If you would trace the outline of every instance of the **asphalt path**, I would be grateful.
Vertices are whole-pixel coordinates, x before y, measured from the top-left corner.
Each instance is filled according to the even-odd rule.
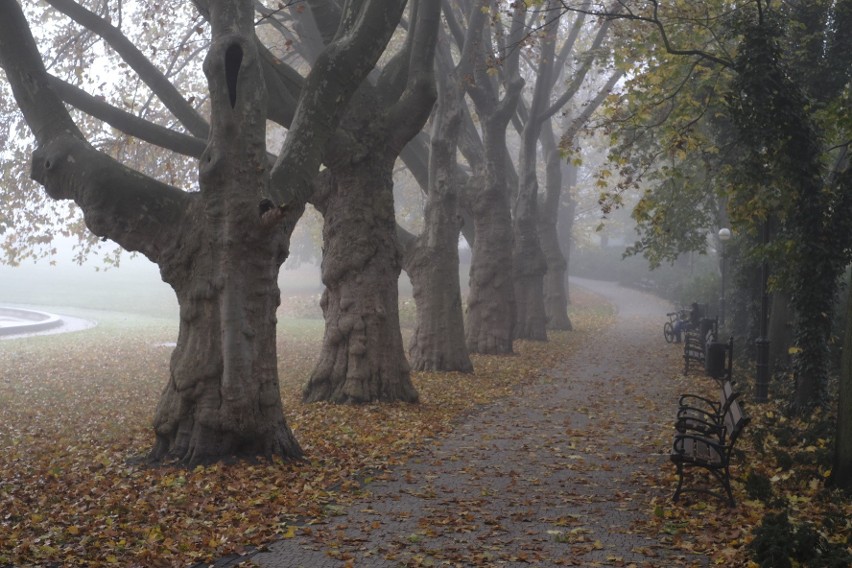
[[[611,283],[573,279],[573,283],[602,296],[617,307],[617,321],[597,337],[587,338],[541,381],[473,415],[446,436],[432,442],[415,458],[368,486],[369,496],[326,521],[276,542],[250,560],[264,568],[307,568],[427,566],[611,566],[634,567],[707,566],[707,558],[678,553],[662,535],[650,534],[643,523],[662,504],[669,506],[673,487],[659,484],[660,472],[674,469],[668,458],[674,408],[682,385],[678,381],[680,358],[677,348],[664,342],[661,327],[671,306],[656,297]]]

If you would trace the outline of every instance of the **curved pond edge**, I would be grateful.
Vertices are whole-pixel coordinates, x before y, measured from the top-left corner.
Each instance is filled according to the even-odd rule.
[[[54,328],[62,325],[63,321],[60,316],[46,312],[39,311],[21,308],[0,307],[0,335],[13,335],[36,332]],[[1,321],[6,318],[10,318],[13,321],[7,322]]]

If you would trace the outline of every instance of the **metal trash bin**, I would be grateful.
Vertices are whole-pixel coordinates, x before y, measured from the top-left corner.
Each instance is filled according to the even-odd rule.
[[[706,348],[705,361],[705,373],[714,379],[721,379],[727,374],[727,352],[728,344],[719,342],[709,342]]]

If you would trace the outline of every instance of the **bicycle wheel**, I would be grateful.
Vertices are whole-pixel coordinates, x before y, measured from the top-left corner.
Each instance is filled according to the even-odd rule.
[[[664,335],[666,342],[671,343],[675,340],[675,334],[673,326],[671,322],[666,322],[663,329]]]

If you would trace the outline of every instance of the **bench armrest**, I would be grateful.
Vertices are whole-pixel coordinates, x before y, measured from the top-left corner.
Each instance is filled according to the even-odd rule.
[[[686,401],[699,401],[706,404],[713,409],[714,413],[718,414],[721,408],[721,406],[719,402],[697,395],[687,393],[680,396],[678,403],[679,408],[689,407],[690,408],[696,408],[690,403],[686,403]]]
[[[726,455],[727,447],[717,441],[707,437],[695,434],[683,433],[679,433],[675,435],[673,443],[673,452],[682,455],[686,454],[684,445],[687,441],[691,441],[695,444],[705,445],[710,449],[723,461]]]
[[[712,435],[716,440],[721,441],[726,433],[725,427],[714,421],[707,421],[697,417],[684,416],[682,417],[679,416],[675,426],[677,432],[683,434],[691,432],[705,436]]]
[[[699,415],[718,422],[718,419],[724,416],[720,409],[712,409],[683,405],[678,408],[677,417],[695,415]]]

